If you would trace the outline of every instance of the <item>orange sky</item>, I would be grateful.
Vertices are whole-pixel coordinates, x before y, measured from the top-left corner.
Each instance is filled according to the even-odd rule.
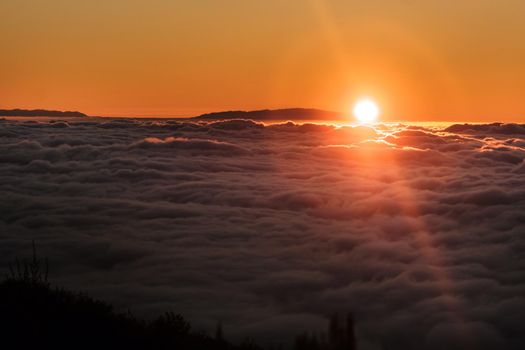
[[[374,97],[382,107],[384,120],[525,121],[525,1],[521,0],[366,0],[91,0],[1,0],[0,8],[0,108],[43,108],[80,110],[89,114],[116,115],[191,115],[215,110],[296,107],[313,107],[347,112],[356,98],[364,95]]]

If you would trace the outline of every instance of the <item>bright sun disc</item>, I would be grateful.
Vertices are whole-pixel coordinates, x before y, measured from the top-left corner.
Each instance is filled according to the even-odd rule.
[[[353,112],[354,115],[359,122],[365,124],[372,123],[376,121],[379,114],[379,108],[377,104],[373,100],[367,99],[362,99],[357,102],[354,107]]]

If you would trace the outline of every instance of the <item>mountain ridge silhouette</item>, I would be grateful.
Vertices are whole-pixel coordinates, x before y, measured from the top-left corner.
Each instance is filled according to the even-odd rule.
[[[85,114],[77,111],[60,111],[56,110],[36,109],[0,109],[0,116],[17,117],[89,117]]]
[[[248,111],[238,110],[215,112],[203,114],[192,118],[192,119],[207,120],[230,119],[242,119],[265,120],[281,120],[285,119],[300,120],[337,120],[343,118],[343,113],[319,109],[309,108],[287,108],[283,109],[267,109]]]

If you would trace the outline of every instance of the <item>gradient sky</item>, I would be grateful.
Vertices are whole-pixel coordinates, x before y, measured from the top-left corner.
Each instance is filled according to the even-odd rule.
[[[117,115],[191,115],[215,110],[296,107],[311,107],[348,111],[358,96],[373,96],[382,106],[384,120],[525,121],[525,0],[427,0],[423,1],[393,0],[352,1],[348,0],[186,0],[93,0],[1,0],[0,5],[0,108],[44,108],[80,110],[90,114]]]

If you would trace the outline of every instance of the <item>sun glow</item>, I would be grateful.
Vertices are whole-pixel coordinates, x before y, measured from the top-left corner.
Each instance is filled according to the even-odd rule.
[[[378,106],[373,100],[369,99],[361,99],[355,104],[353,109],[353,113],[355,117],[360,123],[364,124],[368,124],[372,123],[376,121],[379,115],[380,111]]]

